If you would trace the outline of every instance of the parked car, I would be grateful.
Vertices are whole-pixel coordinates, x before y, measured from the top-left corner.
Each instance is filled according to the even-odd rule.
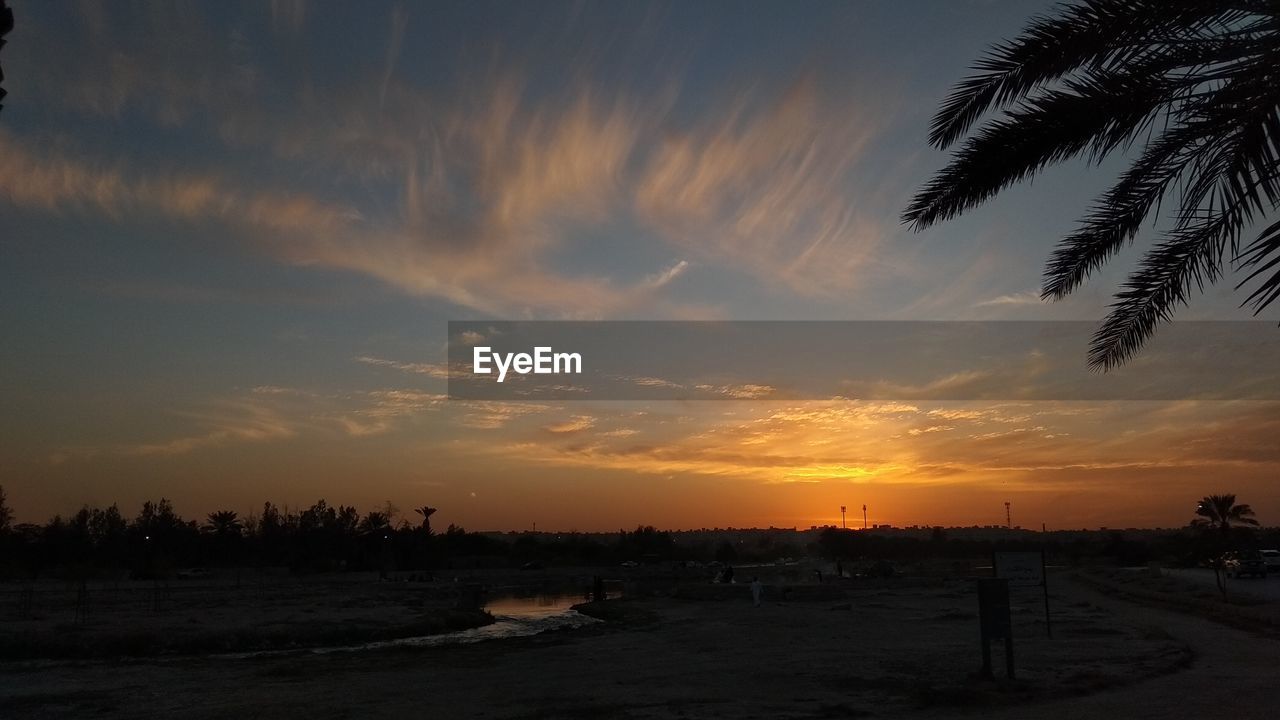
[[[1280,550],[1270,549],[1265,549],[1260,551],[1269,572],[1274,573],[1280,572]]]
[[[1268,570],[1268,567],[1261,552],[1257,551],[1241,553],[1239,560],[1239,564],[1235,571],[1236,578],[1251,577],[1265,578]]]
[[[1207,560],[1202,566],[1222,570],[1229,576],[1234,575],[1238,569],[1240,564],[1240,554],[1236,551],[1228,551],[1217,558]]]

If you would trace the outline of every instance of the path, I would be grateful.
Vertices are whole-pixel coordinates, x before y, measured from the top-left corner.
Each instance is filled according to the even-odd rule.
[[[1008,708],[983,714],[983,718],[1007,718],[1011,720],[1114,718],[1205,718],[1226,715],[1235,720],[1269,719],[1277,717],[1277,676],[1280,671],[1280,642],[1221,625],[1192,615],[1150,607],[1112,598],[1074,583],[1071,592],[1113,613],[1122,620],[1141,625],[1156,626],[1190,645],[1196,655],[1193,666],[1185,670],[1130,686],[1082,697],[1043,704]]]

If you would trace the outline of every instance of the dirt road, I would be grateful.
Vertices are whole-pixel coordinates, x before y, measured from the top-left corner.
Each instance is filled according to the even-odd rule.
[[[1125,623],[1156,625],[1187,644],[1195,655],[1190,667],[1182,671],[1119,689],[1099,692],[1088,696],[1040,705],[1035,704],[991,713],[984,713],[984,717],[1029,720],[1055,718],[1200,718],[1226,715],[1234,720],[1273,718],[1277,716],[1277,672],[1280,667],[1280,642],[1181,613],[1138,605],[1110,598],[1090,589],[1077,587],[1071,591],[1111,612],[1116,619]]]

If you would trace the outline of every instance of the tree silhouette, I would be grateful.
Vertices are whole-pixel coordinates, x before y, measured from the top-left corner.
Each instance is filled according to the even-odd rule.
[[[1254,513],[1249,504],[1236,504],[1236,495],[1231,494],[1205,496],[1198,502],[1195,513],[1198,517],[1192,521],[1191,526],[1218,530],[1228,534],[1234,527],[1247,526],[1257,527],[1260,523],[1253,517]]]
[[[1209,564],[1215,574],[1215,581],[1224,601],[1227,601],[1227,580],[1228,574],[1227,559],[1224,554],[1230,547],[1232,530],[1244,526],[1258,526],[1258,521],[1253,517],[1254,513],[1249,504],[1236,504],[1236,495],[1231,494],[1205,496],[1198,503],[1195,511],[1196,517],[1191,523],[1191,527],[1203,530],[1207,533],[1203,538],[1203,551],[1209,554]]]
[[[1149,250],[1120,289],[1111,310],[1091,341],[1089,364],[1106,370],[1126,361],[1193,291],[1221,277],[1229,249],[1231,262],[1251,272],[1237,288],[1270,272],[1243,302],[1259,312],[1280,296],[1280,222],[1270,225],[1241,251],[1238,236],[1256,220],[1276,212],[1280,199],[1280,4],[1267,0],[1087,0],[1033,20],[1016,39],[995,45],[954,89],[934,117],[929,142],[940,149],[954,145],[989,110],[1004,110],[966,138],[947,164],[914,196],[902,219],[917,230],[954,217],[1054,164],[1080,155],[1094,162],[1139,142],[1141,150],[1116,184],[1097,199],[1074,232],[1062,240],[1047,264],[1042,297],[1060,300],[1133,239],[1149,216],[1164,204],[1176,206],[1172,227]]]
[[[127,557],[127,523],[116,504],[104,509],[92,509],[88,523],[88,529],[97,562],[101,565],[111,569],[116,569],[123,565]]]
[[[220,537],[240,536],[243,526],[236,511],[224,510],[212,513],[207,516],[207,521],[202,529]]]
[[[167,541],[184,533],[187,529],[187,525],[174,510],[171,502],[165,498],[161,498],[158,502],[146,501],[133,523],[134,534],[139,534],[146,538]],[[193,520],[190,526],[194,526]]]
[[[203,532],[214,535],[213,541],[217,564],[224,565],[234,564],[236,568],[236,584],[239,588],[241,581],[241,566],[239,554],[244,525],[235,511],[223,510],[208,514],[206,523],[202,528]]]
[[[10,529],[12,523],[13,515],[11,508],[8,506],[7,499],[3,486],[0,484],[0,533],[7,533]]]
[[[422,527],[428,535],[431,534],[430,517],[438,510],[435,508],[426,506],[414,508],[414,512],[422,516]]]
[[[0,0],[0,50],[2,50],[6,42],[3,37],[13,30],[14,26],[14,18],[12,10],[8,8],[6,0]],[[2,101],[8,93],[0,86],[0,101]],[[2,66],[0,66],[0,84],[4,79],[4,75]],[[4,108],[1,102],[0,104],[0,109]]]
[[[375,511],[371,511],[362,519],[358,527],[359,531],[365,535],[373,535],[383,533],[391,529],[390,522],[388,516],[383,512]]]

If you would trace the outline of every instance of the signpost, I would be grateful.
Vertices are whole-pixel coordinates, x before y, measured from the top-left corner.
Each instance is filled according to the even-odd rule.
[[[1043,594],[1047,635],[1052,638],[1052,633],[1047,586],[1047,575],[1044,555],[1042,551],[1006,552],[993,552],[993,568],[995,577],[1007,580],[1010,586],[1021,587],[1041,587]]]
[[[1005,639],[1006,674],[1009,679],[1015,679],[1014,660],[1010,610],[1009,587],[1009,580],[1001,578],[980,578],[978,582],[981,645],[982,649],[982,676],[989,679],[993,678],[991,651],[991,641],[997,639]]]

